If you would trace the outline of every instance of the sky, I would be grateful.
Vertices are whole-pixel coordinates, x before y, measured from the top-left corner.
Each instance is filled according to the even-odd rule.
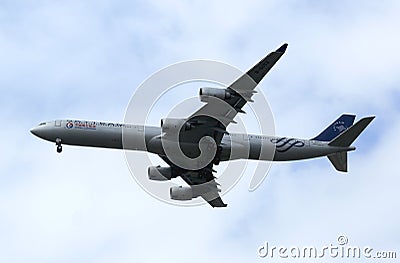
[[[266,242],[276,246],[322,246],[337,243],[338,236],[345,235],[352,246],[371,246],[377,251],[396,251],[400,258],[400,201],[398,187],[400,181],[397,170],[400,126],[400,68],[399,1],[393,1],[189,1],[4,1],[0,1],[0,114],[4,125],[0,132],[2,153],[0,160],[0,262],[266,262],[285,262],[291,259],[259,257],[256,250]],[[287,52],[261,83],[260,88],[267,97],[274,116],[276,135],[312,138],[342,113],[355,113],[359,118],[373,115],[377,117],[355,143],[357,150],[349,154],[349,172],[345,174],[336,171],[326,158],[296,162],[274,163],[265,181],[255,192],[248,191],[251,174],[247,172],[238,184],[223,199],[229,206],[225,209],[213,209],[209,206],[185,207],[172,206],[152,198],[132,179],[122,151],[65,146],[62,154],[57,154],[54,145],[34,137],[28,130],[42,121],[66,118],[112,121],[122,121],[131,95],[142,82],[160,69],[177,62],[195,59],[208,59],[224,62],[245,71],[265,55],[286,41],[289,45]],[[325,258],[313,262],[341,262],[347,259]],[[296,262],[310,262],[307,258]]]

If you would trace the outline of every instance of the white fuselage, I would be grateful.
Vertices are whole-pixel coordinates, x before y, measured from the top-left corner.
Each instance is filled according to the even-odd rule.
[[[145,151],[163,155],[164,153],[161,140],[161,127],[113,123],[107,122],[72,120],[57,120],[55,121],[44,122],[30,130],[33,134],[43,139],[53,142],[60,140],[62,144],[131,150]],[[273,137],[264,135],[238,134],[230,133],[232,134],[225,134],[221,143],[222,148],[220,161],[225,161],[239,159],[268,160],[279,161],[298,160],[323,156],[337,152],[350,151],[356,149],[353,147],[337,147],[329,146],[327,142],[312,140],[281,137]],[[186,149],[197,148],[196,144],[184,145],[179,145]],[[273,154],[261,154],[272,150]]]

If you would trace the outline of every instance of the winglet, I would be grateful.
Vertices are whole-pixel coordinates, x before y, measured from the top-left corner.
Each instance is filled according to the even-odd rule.
[[[285,53],[286,49],[287,49],[288,45],[289,44],[285,43],[275,51],[278,52]]]

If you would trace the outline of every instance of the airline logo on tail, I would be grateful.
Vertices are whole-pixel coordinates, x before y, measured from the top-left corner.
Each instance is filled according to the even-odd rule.
[[[329,142],[335,138],[340,134],[353,125],[355,117],[355,115],[345,114],[343,114],[323,131],[317,136],[314,138],[312,138],[312,140],[323,141]]]
[[[336,131],[340,132],[340,133],[347,129],[349,127],[346,127],[344,122],[343,121],[339,121],[335,123],[333,127],[333,130]]]

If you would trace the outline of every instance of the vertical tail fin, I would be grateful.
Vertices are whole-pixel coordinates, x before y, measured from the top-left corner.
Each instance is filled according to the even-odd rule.
[[[328,142],[332,140],[347,129],[353,124],[355,117],[355,115],[345,114],[343,114],[329,126],[317,136],[311,139],[313,140],[322,141],[326,141]]]

